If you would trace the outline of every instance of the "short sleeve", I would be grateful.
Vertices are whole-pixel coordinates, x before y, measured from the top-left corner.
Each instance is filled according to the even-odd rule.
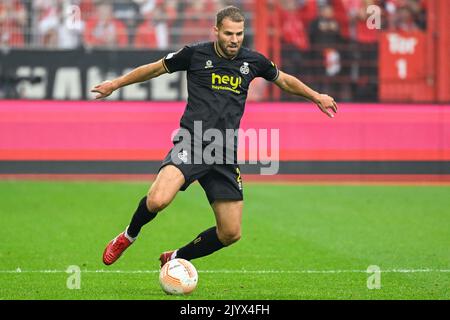
[[[190,66],[191,58],[193,54],[193,50],[190,46],[186,46],[176,52],[168,53],[163,59],[163,63],[164,67],[168,73],[172,73],[177,71],[188,70]]]
[[[259,55],[258,68],[258,72],[257,77],[262,77],[268,81],[274,81],[278,78],[279,74],[279,71],[276,65],[271,61],[261,54]]]

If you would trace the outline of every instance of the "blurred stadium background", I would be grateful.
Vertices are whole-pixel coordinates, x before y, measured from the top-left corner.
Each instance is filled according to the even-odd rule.
[[[237,5],[245,11],[247,19],[246,45],[262,52],[274,60],[282,68],[299,76],[314,87],[328,92],[342,102],[446,102],[450,100],[448,73],[449,40],[448,3],[438,0],[292,0],[274,1],[252,0],[232,1],[210,0],[191,1],[179,0],[162,1],[158,0],[104,0],[3,0],[0,5],[0,21],[2,57],[1,69],[2,85],[0,97],[6,98],[53,99],[88,99],[85,89],[80,93],[61,92],[52,86],[57,69],[64,66],[76,66],[84,76],[91,66],[99,66],[103,77],[107,71],[122,72],[124,68],[158,57],[165,51],[176,50],[189,43],[212,39],[211,27],[217,9],[231,3]],[[251,96],[252,100],[293,100],[290,96],[281,95],[278,89],[272,88],[262,94],[258,91]],[[154,97],[132,95],[123,98],[136,100]],[[23,77],[31,77],[31,83],[17,82]],[[130,50],[134,56],[138,61],[130,58]],[[82,89],[87,84],[82,77]],[[380,15],[374,21],[373,14]],[[369,9],[373,5],[379,9]],[[102,67],[106,62],[109,68]]]
[[[0,0],[0,180],[0,198],[8,199],[0,210],[1,225],[23,225],[20,215],[23,206],[34,209],[51,222],[69,204],[74,211],[69,219],[77,217],[76,208],[83,211],[85,222],[97,215],[117,212],[113,222],[97,217],[101,238],[93,239],[94,256],[78,254],[93,268],[101,268],[98,256],[107,240],[124,225],[140,196],[144,193],[171,145],[170,135],[178,126],[187,95],[185,73],[166,74],[155,80],[120,89],[104,101],[94,101],[89,89],[104,80],[113,78],[142,64],[152,62],[190,43],[213,39],[214,12],[228,4],[239,6],[246,13],[245,45],[262,52],[286,72],[295,75],[316,90],[333,95],[341,108],[334,119],[328,119],[311,104],[299,98],[284,94],[275,86],[256,79],[252,85],[242,124],[243,129],[278,129],[280,134],[280,171],[276,176],[259,176],[260,164],[242,166],[244,182],[288,184],[259,191],[260,185],[246,188],[255,204],[276,194],[288,219],[296,214],[295,196],[284,199],[284,190],[300,183],[353,184],[361,188],[347,189],[324,188],[324,196],[340,207],[341,214],[351,214],[356,207],[359,213],[342,220],[311,221],[312,230],[321,224],[324,229],[315,234],[323,250],[340,242],[327,222],[342,226],[341,231],[352,246],[359,239],[353,232],[372,220],[359,221],[359,215],[377,215],[379,209],[391,214],[391,232],[379,225],[387,241],[379,249],[391,269],[407,266],[447,269],[436,278],[435,292],[428,287],[428,278],[410,278],[406,290],[402,279],[395,279],[404,290],[377,297],[387,298],[410,297],[449,298],[448,283],[450,213],[447,198],[450,175],[450,5],[448,0],[248,0],[237,1],[203,0],[194,1],[180,0]],[[11,270],[27,265],[27,258],[15,255],[16,251],[48,253],[19,241],[19,237],[32,241],[37,228],[4,230],[5,239],[17,239],[2,247],[0,269]],[[90,197],[78,186],[64,181],[73,180],[143,180],[136,193],[123,195],[125,184],[112,184],[110,189],[94,184],[84,190],[128,201],[127,205],[108,208],[93,197],[90,202],[98,211],[79,203]],[[0,298],[20,298],[53,297],[51,285],[47,295],[14,288],[28,288],[19,279],[0,274],[6,284]],[[407,258],[399,251],[385,251],[421,232],[421,223],[433,237],[429,242],[426,236],[415,240],[422,253],[428,251],[429,259],[414,260],[412,247]],[[59,233],[65,229],[76,238],[75,225],[84,229],[82,221],[74,220],[54,229],[40,220],[39,225],[49,236],[71,242]],[[65,255],[59,265],[56,258],[47,259],[44,266],[36,256],[28,267],[32,269],[64,268],[73,261]],[[385,185],[418,184],[425,189],[402,189],[404,194],[392,187],[376,190],[364,189],[367,182]],[[285,298],[340,298],[339,288],[329,295],[308,295],[308,290],[293,296],[285,290]],[[327,268],[330,260],[304,261],[304,268]],[[28,184],[27,179],[63,180],[54,183]],[[407,212],[417,210],[416,224],[409,226]],[[255,252],[237,247],[236,255],[251,256]],[[301,185],[298,195],[319,192]],[[360,252],[380,242],[375,235]],[[180,230],[180,243],[189,240],[190,234]],[[240,297],[273,298],[267,291],[263,296],[244,294]],[[322,200],[311,197],[314,202],[314,211]],[[373,298],[364,292],[352,297]],[[350,268],[343,262],[335,264],[337,268]],[[102,299],[106,284],[95,297]],[[272,227],[259,220],[269,234]],[[38,285],[39,278],[30,279],[30,285]],[[42,202],[38,190],[46,193]],[[206,204],[195,207],[207,211]],[[189,210],[178,203],[178,210]],[[34,199],[27,190],[37,192]],[[266,216],[272,220],[273,208]],[[269,209],[258,206],[259,213]],[[383,199],[390,199],[382,209]],[[352,201],[360,201],[358,206],[352,206]],[[302,231],[300,226],[290,234]],[[293,247],[299,243],[289,239]],[[261,260],[261,269],[268,262]],[[324,283],[321,293],[328,290]],[[76,200],[78,192],[84,198]]]
[[[340,103],[341,113],[334,122],[329,122],[301,99],[282,93],[277,87],[260,80],[252,82],[247,111],[242,124],[243,128],[276,128],[280,130],[280,174],[291,174],[290,178],[300,179],[306,175],[351,175],[351,179],[378,174],[378,178],[390,178],[448,181],[450,152],[449,104],[450,100],[450,8],[444,0],[339,0],[229,1],[207,0],[195,1],[119,0],[109,1],[3,0],[0,5],[0,88],[2,124],[0,128],[0,174],[67,173],[154,173],[170,144],[170,133],[177,127],[187,94],[184,73],[166,75],[155,81],[134,85],[120,90],[107,99],[123,102],[91,104],[90,88],[104,80],[117,76],[139,65],[151,62],[189,43],[214,39],[211,30],[217,9],[231,3],[245,10],[247,21],[245,44],[267,55],[283,70],[296,76],[315,89],[332,95]],[[256,168],[244,167],[243,172],[257,172]],[[93,165],[85,161],[104,161]],[[47,162],[68,160],[79,162]]]

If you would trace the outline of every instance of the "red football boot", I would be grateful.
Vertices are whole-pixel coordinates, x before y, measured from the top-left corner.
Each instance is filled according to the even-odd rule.
[[[159,259],[161,263],[160,267],[162,268],[164,264],[173,259],[171,258],[174,251],[166,251],[168,252],[164,252],[161,254]]]
[[[105,249],[103,255],[103,261],[105,265],[110,265],[114,263],[122,254],[133,242],[131,242],[125,235],[123,231],[122,233],[112,240],[109,243]]]

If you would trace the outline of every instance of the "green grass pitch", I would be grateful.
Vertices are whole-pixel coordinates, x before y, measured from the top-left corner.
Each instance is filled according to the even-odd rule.
[[[189,297],[168,296],[160,289],[158,279],[158,256],[163,251],[176,248],[190,241],[199,233],[214,224],[214,217],[201,187],[195,183],[185,192],[180,193],[172,204],[141,232],[140,237],[114,265],[107,267],[102,264],[101,256],[107,242],[125,228],[140,198],[147,192],[149,184],[133,182],[88,182],[0,181],[0,299],[184,299],[188,300],[219,299],[285,299],[292,300],[315,299],[450,299],[450,186],[407,186],[279,185],[246,183],[242,239],[237,243],[210,256],[192,261],[199,271],[199,286]],[[80,289],[67,289],[69,275],[65,272],[71,264],[81,268]],[[379,266],[381,288],[369,289],[367,283],[375,274],[366,272],[370,265]]]

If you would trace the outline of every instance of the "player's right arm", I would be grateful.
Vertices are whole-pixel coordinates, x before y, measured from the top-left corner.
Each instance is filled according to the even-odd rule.
[[[136,68],[128,73],[117,78],[112,80],[108,80],[101,83],[92,88],[91,92],[96,93],[95,99],[101,99],[106,97],[113,93],[116,90],[120,88],[134,83],[143,82],[148,80],[159,76],[167,72],[167,71],[164,65],[163,59],[156,62],[140,66]]]

